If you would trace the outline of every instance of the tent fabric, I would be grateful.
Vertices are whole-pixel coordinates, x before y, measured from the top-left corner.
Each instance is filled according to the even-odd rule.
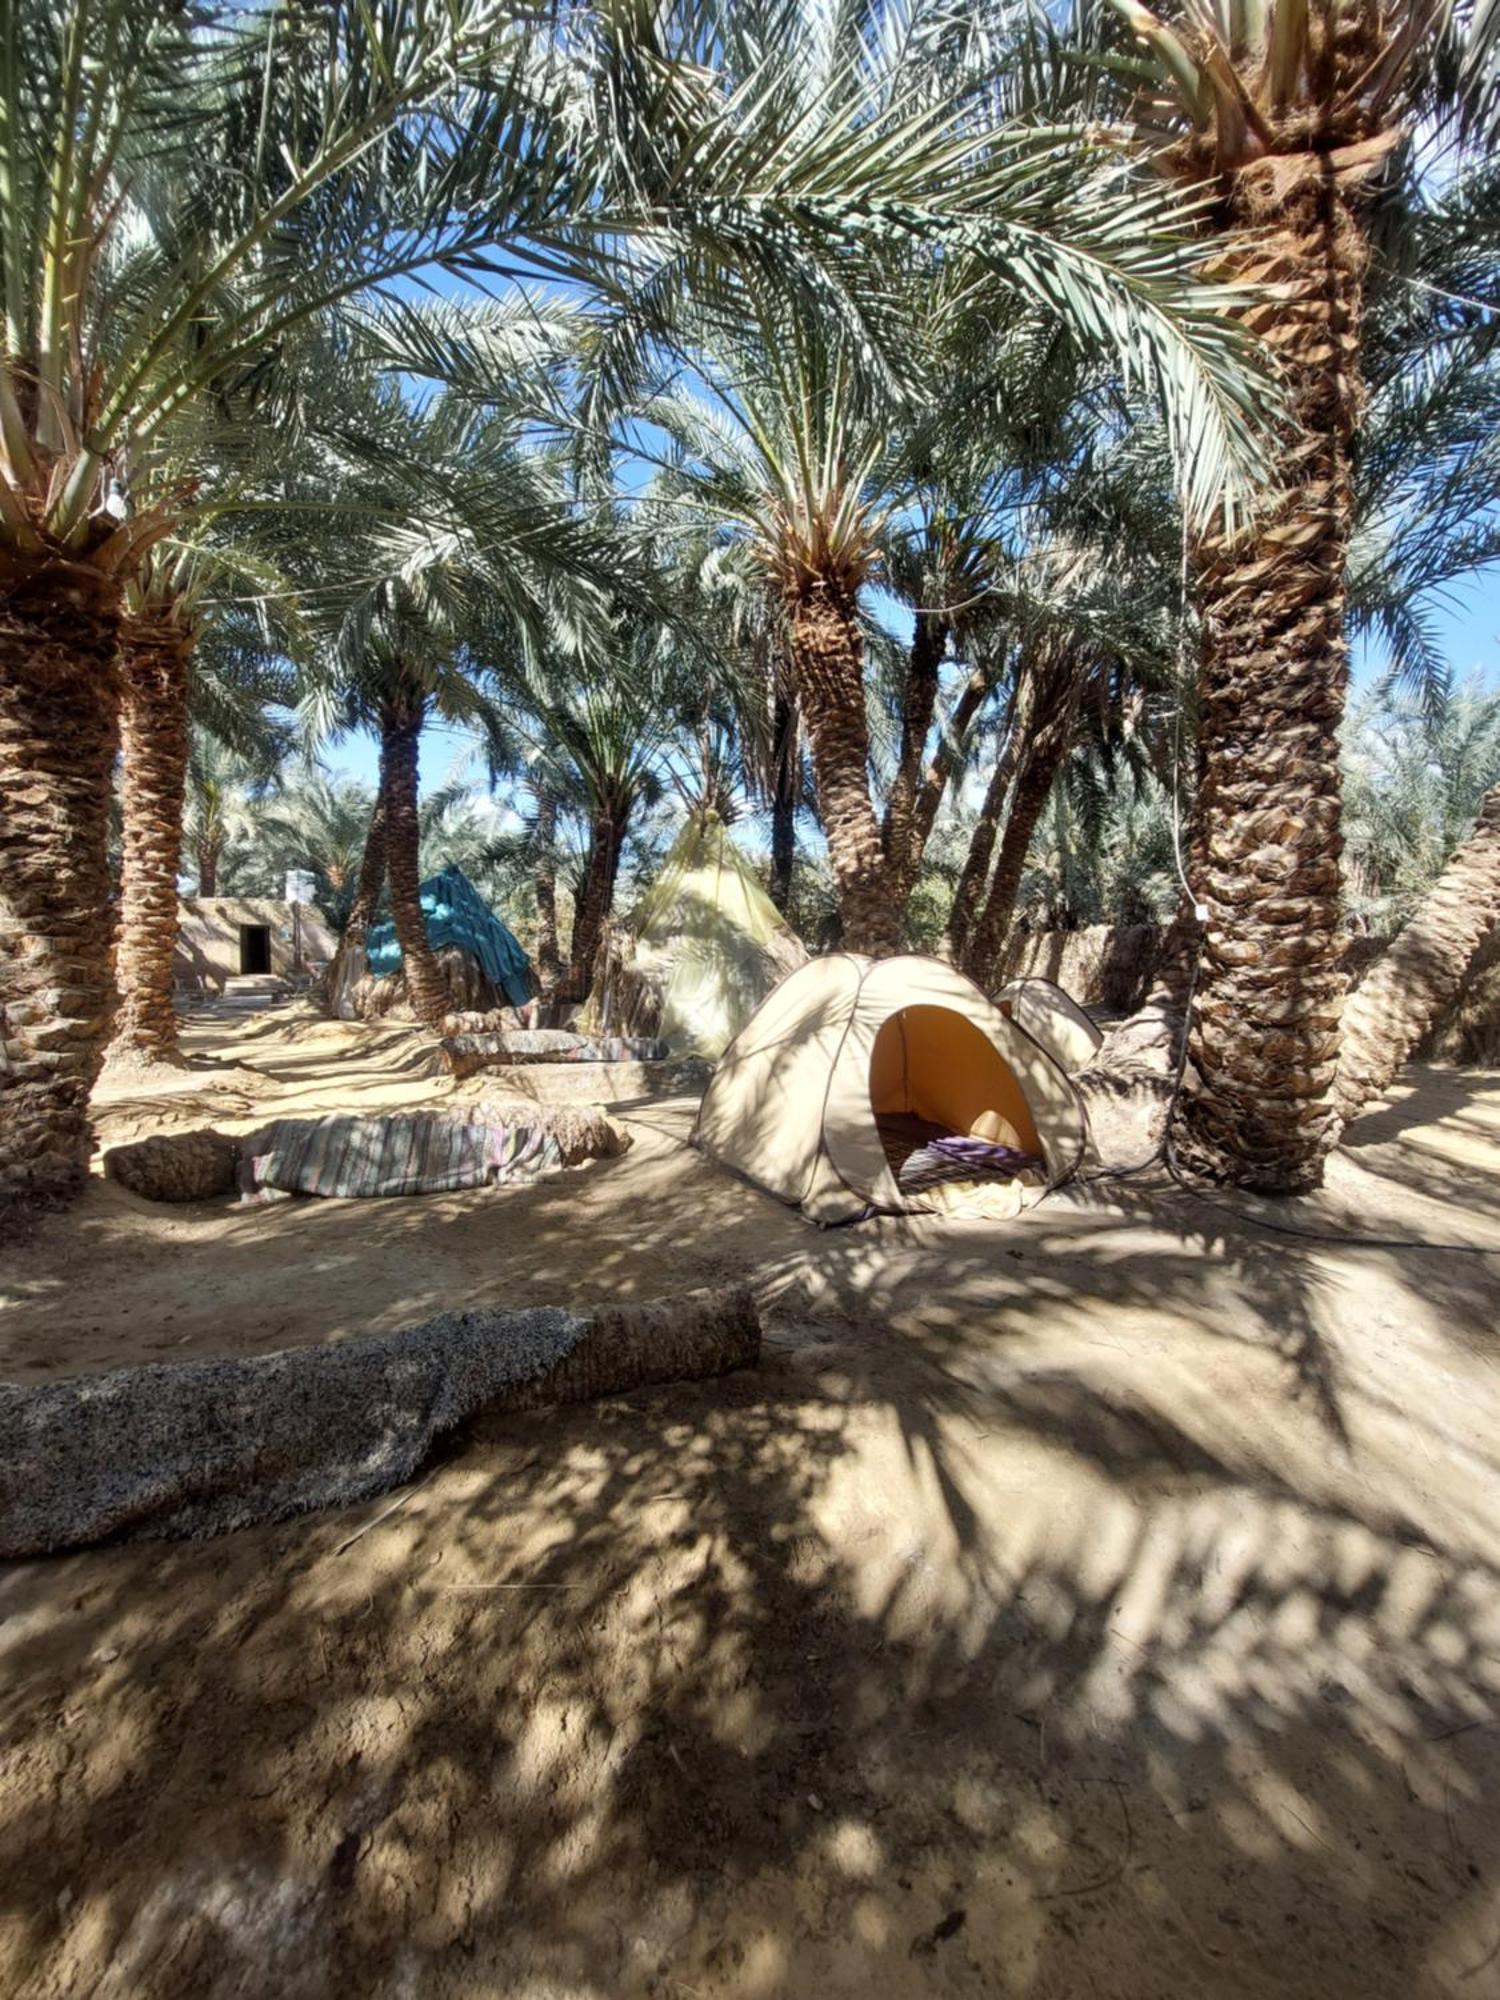
[[[984,1113],[996,1113],[1015,1136],[1016,1150],[1041,1156],[1049,1186],[1067,1178],[1081,1159],[1085,1134],[1082,1106],[1067,1076],[1042,1048],[954,967],[913,954],[876,961],[841,952],[814,959],[775,988],[725,1053],[700,1107],[693,1140],[704,1153],[822,1223],[852,1219],[868,1208],[897,1213],[937,1205],[926,1192],[902,1192],[888,1154],[883,1124],[904,1117],[966,1135]]]
[[[452,864],[422,884],[419,895],[429,941],[435,952],[452,947],[470,953],[490,982],[514,1006],[524,1005],[533,991],[530,963],[520,943],[488,906],[463,871]],[[379,977],[401,971],[401,953],[393,921],[388,919],[372,927],[367,938],[368,969]]]
[[[1018,1023],[1068,1075],[1075,1075],[1091,1062],[1102,1041],[1102,1034],[1089,1013],[1055,982],[1041,977],[1023,977],[1006,983],[996,997],[1000,1011]]]
[[[676,1052],[718,1058],[776,983],[807,961],[807,951],[771,900],[718,814],[706,807],[694,809],[662,865],[654,883],[622,926],[612,927],[602,945],[591,996],[581,1024],[590,1034],[659,1037]]]

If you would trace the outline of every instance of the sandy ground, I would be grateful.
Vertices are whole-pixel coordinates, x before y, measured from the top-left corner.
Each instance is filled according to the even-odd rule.
[[[632,1107],[632,1153],[528,1190],[376,1203],[154,1209],[100,1180],[80,1208],[0,1255],[0,1372],[13,1377],[373,1332],[473,1299],[527,1303],[658,1293],[744,1273],[766,1302],[769,1346],[759,1371],[592,1408],[484,1422],[416,1488],[365,1507],[205,1544],[137,1545],[0,1571],[0,1992],[19,1996],[460,1995],[526,2000],[833,1995],[1400,1996],[1500,1994],[1500,1258],[1447,1250],[1329,1246],[1250,1226],[1244,1203],[1204,1204],[1139,1184],[1101,1184],[1003,1227],[888,1222],[822,1235],[685,1149],[690,1103]],[[1290,1226],[1500,1247],[1500,1077],[1425,1069],[1356,1129],[1323,1197],[1260,1212]],[[106,1138],[189,1122],[248,1127],[276,1109],[426,1101],[443,1090],[411,1030],[314,1028],[275,1017],[193,1030],[193,1070],[151,1090],[120,1080],[100,1108]]]

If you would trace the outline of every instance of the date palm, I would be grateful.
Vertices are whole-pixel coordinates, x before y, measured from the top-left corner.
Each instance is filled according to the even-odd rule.
[[[410,999],[419,1019],[436,1028],[449,1010],[446,988],[428,941],[420,904],[420,737],[430,715],[482,730],[492,723],[501,663],[535,652],[558,623],[581,638],[603,629],[607,593],[626,582],[631,562],[614,532],[576,510],[556,455],[536,449],[528,436],[526,405],[482,407],[451,391],[416,407],[393,385],[370,385],[349,415],[341,474],[350,504],[360,497],[371,521],[353,551],[363,584],[343,611],[319,679],[304,702],[317,734],[332,726],[371,728],[380,744],[380,810],[362,874],[355,915],[365,922],[382,860]],[[358,927],[353,921],[345,934],[346,960],[358,948]]]
[[[0,1192],[57,1193],[75,1186],[88,1156],[87,1103],[110,1015],[110,887],[105,856],[110,774],[118,734],[120,620],[125,596],[191,496],[173,480],[175,428],[229,371],[249,366],[323,302],[457,248],[464,232],[444,229],[497,127],[462,95],[478,73],[504,67],[510,24],[491,5],[287,6],[197,16],[157,0],[16,0],[0,21],[0,288],[6,332],[0,383],[0,775],[8,801],[0,854],[0,919],[8,935],[0,979],[5,1055],[0,1071]]]
[[[255,549],[252,536],[214,535],[205,516],[195,539],[156,545],[123,593],[119,639],[122,847],[115,967],[117,996],[109,1053],[140,1063],[175,1063],[179,1030],[172,998],[178,919],[176,886],[190,767],[190,728],[194,717],[224,744],[262,765],[285,738],[264,721],[268,705],[287,705],[294,697],[295,679],[286,651],[296,628],[280,594],[287,580]],[[214,596],[229,589],[273,595],[282,608],[274,621],[263,603],[252,612]]]
[[[370,787],[356,780],[332,778],[314,769],[284,783],[273,808],[261,819],[260,835],[275,854],[279,869],[307,871],[316,877],[319,901],[325,914],[340,931],[345,927],[356,891],[374,802]]]
[[[1337,1123],[1331,1099],[1344,994],[1340,894],[1339,728],[1347,681],[1347,575],[1354,506],[1355,441],[1362,415],[1361,338],[1375,194],[1395,180],[1411,130],[1458,108],[1477,119],[1493,118],[1495,9],[1476,8],[1467,41],[1449,8],[1350,0],[1310,8],[1300,0],[1189,0],[1167,20],[1130,0],[1115,0],[1146,54],[1132,72],[1141,89],[1136,137],[1163,172],[1215,192],[1207,227],[1219,275],[1262,292],[1243,316],[1274,354],[1290,407],[1267,487],[1244,518],[1224,520],[1198,538],[1193,564],[1202,635],[1198,701],[1202,741],[1197,813],[1198,892],[1208,909],[1175,1153],[1182,1164],[1209,1177],[1275,1192],[1315,1187]]]
[[[1456,997],[1468,967],[1492,930],[1500,907],[1500,782],[1483,795],[1473,830],[1457,849],[1417,911],[1349,1000],[1334,1092],[1336,1111],[1341,1123],[1354,1118],[1389,1086],[1399,1069],[1446,1006]]]
[[[1351,884],[1371,922],[1385,929],[1403,915],[1407,921],[1348,1001],[1335,1094],[1339,1117],[1348,1122],[1385,1089],[1447,1004],[1457,995],[1473,957],[1500,920],[1500,697],[1473,682],[1424,707],[1409,698],[1380,712],[1367,707],[1353,721],[1347,753],[1346,791]]]
[[[780,599],[794,688],[806,732],[845,937],[851,948],[881,954],[899,949],[903,906],[915,871],[916,829],[929,829],[953,762],[944,754],[917,785],[937,694],[940,620],[919,631],[921,657],[909,663],[896,784],[899,802],[890,831],[883,830],[871,792],[863,592],[882,571],[881,554],[906,486],[905,440],[895,433],[896,419],[910,413],[865,378],[857,357],[835,330],[805,315],[788,315],[747,284],[734,312],[694,324],[695,349],[708,397],[677,390],[646,404],[645,415],[671,439],[677,455],[657,487],[663,504],[689,503],[719,520],[724,533],[745,538],[754,560]],[[950,567],[944,590],[961,591],[973,576],[982,531]],[[920,395],[926,354],[907,353],[912,395]]]
[[[274,1],[266,6],[185,11],[172,0],[15,0],[0,19],[0,291],[6,328],[0,399],[0,763],[8,808],[0,845],[0,911],[11,945],[1,963],[0,1190],[49,1192],[76,1186],[88,1154],[86,1104],[109,1017],[109,882],[105,859],[110,771],[117,740],[121,598],[192,499],[172,475],[174,430],[236,371],[257,369],[289,333],[329,305],[437,264],[502,282],[517,272],[604,286],[630,299],[742,259],[860,323],[841,265],[851,239],[917,240],[972,226],[990,210],[1023,210],[1036,166],[991,156],[973,105],[898,104],[871,121],[847,76],[825,84],[826,117],[773,37],[750,62],[737,10],[705,4],[668,13],[614,5],[565,5],[543,17],[505,0]],[[713,66],[734,41],[733,78]]]
[[[644,605],[615,606],[606,623],[589,635],[572,636],[556,627],[539,646],[494,653],[506,735],[518,743],[534,784],[553,801],[554,816],[566,812],[581,823],[584,838],[567,960],[558,985],[559,997],[575,1002],[586,999],[629,836],[641,813],[661,796],[665,756],[703,684],[703,658],[678,630]]]

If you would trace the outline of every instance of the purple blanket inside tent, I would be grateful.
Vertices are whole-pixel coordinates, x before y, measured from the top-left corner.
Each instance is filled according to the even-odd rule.
[[[938,1152],[976,1172],[1013,1177],[1027,1171],[1044,1171],[1044,1162],[1040,1156],[976,1137],[954,1134],[940,1137],[929,1142],[929,1149]]]

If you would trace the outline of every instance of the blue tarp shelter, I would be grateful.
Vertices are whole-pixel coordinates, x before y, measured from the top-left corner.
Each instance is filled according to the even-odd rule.
[[[420,898],[429,941],[435,951],[452,946],[472,954],[491,983],[512,1005],[521,1006],[532,996],[533,984],[529,959],[516,938],[494,914],[462,871],[451,865],[422,884]],[[367,941],[367,957],[371,972],[384,977],[401,969],[401,953],[393,921],[387,920],[371,928]]]

